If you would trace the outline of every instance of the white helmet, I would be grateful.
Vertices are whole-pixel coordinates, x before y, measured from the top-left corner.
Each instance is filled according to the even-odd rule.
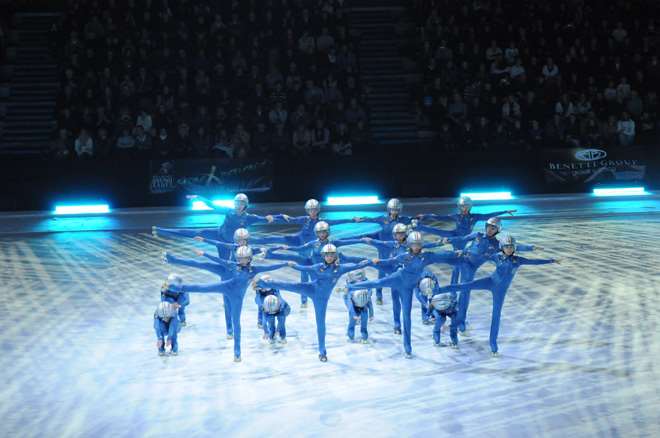
[[[242,206],[245,208],[247,208],[249,204],[249,200],[247,196],[243,193],[238,193],[234,198],[234,204],[235,208]]]
[[[352,293],[351,299],[354,305],[361,308],[366,306],[368,304],[369,298],[369,294],[368,290],[357,290]]]
[[[401,223],[396,223],[392,229],[392,234],[395,238],[397,233],[407,233],[408,229],[409,228],[405,225]]]
[[[425,277],[420,280],[418,287],[421,293],[429,298],[433,296],[434,288],[435,290],[436,283],[434,279],[430,277]]]
[[[337,249],[335,245],[333,244],[327,244],[322,247],[321,251],[321,255],[323,256],[331,254],[337,255]]]
[[[308,214],[313,211],[320,212],[321,208],[319,201],[315,199],[310,199],[305,202],[304,210],[308,213]]]
[[[504,234],[506,235],[501,236],[499,240],[500,249],[505,249],[503,248],[509,246],[513,247],[514,251],[515,251],[517,247],[515,238],[513,236],[509,234]]]
[[[314,228],[314,232],[318,235],[318,233],[323,232],[328,232],[329,234],[330,228],[330,227],[328,223],[324,221],[320,221],[315,224]]]
[[[467,196],[460,196],[457,202],[457,206],[460,208],[466,207],[468,210],[472,208],[473,204],[473,202],[471,198]]]
[[[433,296],[431,300],[431,305],[435,310],[441,311],[449,309],[453,304],[453,300],[450,294],[444,293]]]
[[[155,317],[163,319],[169,319],[177,316],[177,309],[174,304],[166,301],[161,301],[158,305],[155,312]]]
[[[276,314],[280,309],[280,301],[276,295],[269,295],[264,298],[262,307],[264,311],[268,314]]]
[[[387,211],[391,213],[394,212],[399,212],[402,210],[403,206],[402,202],[399,199],[395,198],[391,198],[387,203]]]
[[[347,276],[347,280],[346,280],[348,284],[357,283],[357,282],[366,281],[367,279],[365,272],[362,270],[356,270],[358,271],[353,271],[348,273]]]
[[[496,232],[498,233],[502,230],[501,219],[498,217],[490,217],[486,222],[486,226],[490,225],[496,228]]]
[[[233,239],[234,243],[244,242],[248,241],[250,236],[248,230],[244,228],[239,228],[234,231],[233,235]]]
[[[238,247],[235,252],[235,256],[237,260],[242,259],[249,258],[247,259],[252,259],[253,255],[252,249],[248,246],[247,245],[243,245],[243,246]]]
[[[167,282],[168,285],[172,284],[174,285],[181,286],[183,282],[182,277],[176,273],[172,273],[168,275]]]
[[[408,247],[413,247],[411,246],[417,245],[421,246],[423,244],[423,240],[422,235],[420,232],[416,231],[412,231],[412,232],[408,234],[406,242]]]

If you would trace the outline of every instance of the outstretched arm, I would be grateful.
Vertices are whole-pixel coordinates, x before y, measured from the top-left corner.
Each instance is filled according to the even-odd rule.
[[[521,251],[525,252],[534,251],[542,249],[542,248],[535,245],[529,244],[525,244],[517,243],[516,247],[516,251]]]
[[[340,258],[342,263],[353,263],[357,264],[362,262],[366,260],[365,257],[354,256],[342,254],[340,254]]]
[[[180,291],[183,293],[223,293],[229,287],[233,280],[227,280],[216,283],[206,284],[185,284],[181,286]]]
[[[259,273],[268,272],[276,270],[289,266],[290,261],[289,263],[283,263],[267,266],[252,266],[253,271],[257,273],[258,274]]]
[[[378,260],[374,264],[378,267],[382,267],[387,268],[396,266],[404,262],[404,261],[407,256],[407,254],[402,254],[396,257],[386,259]]]
[[[424,263],[425,266],[430,264],[439,263],[444,263],[452,265],[457,265],[460,261],[460,257],[453,251],[441,251],[437,252],[425,252]]]
[[[354,308],[351,297],[351,292],[346,292],[343,296],[343,300],[346,307],[349,313],[349,318],[355,318],[356,314]]]
[[[224,266],[215,263],[196,261],[197,260],[179,258],[168,253],[163,253],[163,260],[167,263],[177,265],[192,267],[209,271],[217,273],[218,268],[224,268]]]
[[[341,263],[339,266],[338,272],[340,275],[351,271],[363,268],[372,264],[372,262],[368,260],[363,260],[358,263]]]
[[[235,243],[225,242],[213,239],[205,238],[201,236],[196,236],[195,240],[207,243],[215,246],[218,248],[228,249],[233,251],[237,246]]]
[[[295,270],[305,272],[314,272],[319,269],[321,264],[305,265],[296,264],[292,262],[291,261],[288,265],[288,266]]]
[[[293,253],[285,254],[279,254],[275,253],[276,249],[268,249],[265,254],[265,258],[273,260],[277,260],[292,261],[302,265],[309,264],[309,259],[299,254],[291,254]]]
[[[431,214],[421,214],[417,216],[417,219],[422,220],[427,220],[446,221],[453,221],[455,216],[451,215],[441,215],[435,214],[429,213]]]
[[[451,230],[444,230],[422,224],[418,224],[415,230],[421,232],[439,236],[444,237],[450,237],[455,236],[455,232]]]
[[[517,258],[521,265],[540,265],[547,264],[558,263],[558,260],[554,259],[529,259],[522,257],[518,256]]]
[[[279,236],[274,236],[252,237],[251,235],[249,242],[250,245],[256,245],[279,244],[286,244],[286,239],[289,235],[277,235]]]
[[[272,215],[273,219],[273,223],[282,224],[282,223],[287,224],[303,224],[308,218],[308,216],[291,216],[283,214]]]
[[[471,241],[477,238],[479,234],[479,232],[473,232],[469,234],[464,236],[458,236],[448,237],[447,239],[448,243],[452,244],[453,245],[464,245],[469,241]]]
[[[225,214],[233,210],[233,208],[224,206],[220,206],[213,204],[213,202],[207,198],[197,195],[190,195],[189,194],[188,199],[193,199],[199,201],[203,203],[208,207],[216,211],[221,212]]]
[[[203,251],[200,255],[224,267],[229,269],[237,267],[237,263],[232,261],[222,259],[216,256],[211,255]]]
[[[506,214],[513,215],[513,213],[517,211],[518,210],[512,209],[514,210],[507,210],[497,211],[489,213],[471,213],[471,214],[475,219],[480,220],[486,220],[490,218]]]

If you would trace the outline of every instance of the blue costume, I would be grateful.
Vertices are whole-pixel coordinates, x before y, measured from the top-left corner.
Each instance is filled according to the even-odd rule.
[[[455,237],[466,236],[472,232],[475,224],[479,221],[486,220],[493,217],[508,213],[509,209],[503,211],[497,211],[490,213],[470,213],[472,212],[462,213],[463,212],[447,215],[429,214],[419,215],[420,220],[431,219],[439,221],[447,221],[454,222],[456,226],[454,230],[443,230],[419,224],[416,228],[416,230],[444,237]],[[460,270],[457,266],[452,270],[451,284],[457,283],[459,278]],[[454,250],[463,250],[466,242],[458,241],[453,244]]]
[[[175,356],[178,352],[178,344],[177,335],[180,328],[178,319],[173,312],[166,315],[160,312],[158,307],[154,313],[154,322],[153,324],[158,342],[158,351],[160,355],[165,355],[165,343],[166,339],[171,346],[172,352]]]
[[[280,264],[268,266],[257,266],[249,265],[243,266],[235,262],[222,259],[206,254],[205,257],[220,265],[224,266],[227,270],[225,276],[226,280],[219,283],[207,284],[185,284],[179,287],[182,292],[213,293],[223,293],[229,300],[233,328],[234,342],[234,352],[235,360],[240,360],[241,352],[240,347],[241,331],[240,318],[244,296],[249,283],[258,274],[279,269],[288,265]]]
[[[366,266],[371,262],[364,260],[359,264],[343,264],[336,261],[330,265],[325,262],[307,266],[295,265],[290,266],[295,270],[308,272],[312,279],[312,282],[289,283],[291,282],[271,281],[266,282],[258,279],[257,286],[266,288],[270,287],[302,294],[305,294],[310,297],[314,305],[315,316],[317,328],[318,345],[319,357],[321,361],[327,361],[327,352],[325,346],[325,331],[326,333],[325,321],[328,301],[339,278],[346,273]]]
[[[377,287],[391,287],[399,291],[399,296],[403,312],[403,340],[406,356],[410,358],[412,353],[411,340],[411,316],[413,291],[425,268],[429,265],[436,263],[445,263],[453,265],[459,264],[459,257],[453,252],[444,251],[435,253],[429,252],[421,252],[416,254],[409,250],[407,253],[393,258],[382,260],[375,266],[379,269],[397,267],[396,271],[381,279],[356,283],[347,285],[348,290],[367,289]]]
[[[213,273],[219,276],[221,280],[227,275],[228,269],[223,265],[216,263],[208,262],[204,262],[188,259],[184,259],[165,253],[164,257],[164,261],[170,264],[186,266],[205,270]],[[231,303],[227,296],[223,295],[224,312],[227,336],[232,338],[233,334],[233,326],[231,312]]]
[[[415,289],[415,293],[422,306],[422,313],[427,315],[427,321],[434,320],[433,335],[434,341],[436,346],[441,346],[440,340],[441,334],[441,330],[445,322],[447,317],[451,317],[450,334],[451,342],[453,346],[458,346],[457,325],[457,301],[455,292],[444,293],[440,292],[436,275],[429,271],[425,271],[423,275]],[[421,284],[426,279],[430,280],[432,288],[427,289],[423,294]]]
[[[270,341],[274,340],[275,333],[277,332],[280,338],[281,342],[286,342],[286,328],[285,321],[291,310],[287,302],[283,299],[278,290],[274,289],[258,291],[257,292],[255,299],[263,316],[263,326],[264,334]],[[277,297],[279,301],[279,310],[275,313],[269,313],[264,311],[263,308],[264,298],[269,295],[273,295]]]
[[[466,290],[488,290],[492,292],[493,300],[492,316],[490,334],[490,345],[492,353],[497,353],[498,349],[497,340],[499,329],[502,308],[507,291],[518,269],[524,265],[538,265],[554,263],[555,259],[528,259],[514,255],[508,256],[502,253],[491,256],[491,260],[496,264],[496,269],[491,276],[465,283],[450,285],[439,288],[439,292],[444,292]]]
[[[499,242],[497,238],[497,233],[489,237],[486,233],[478,232],[474,232],[464,236],[456,237],[452,237],[447,240],[454,245],[465,248],[461,264],[459,265],[461,282],[466,283],[473,280],[476,272],[483,264],[492,259],[492,256],[499,252]],[[467,312],[470,300],[470,289],[463,289],[460,293],[458,308],[458,327],[461,332],[465,331],[466,319]],[[517,251],[534,251],[534,245],[517,244]]]
[[[362,238],[364,239],[344,240],[345,244],[365,243],[375,247],[378,251],[380,259],[380,254],[384,254],[386,258],[393,258],[407,253],[406,241],[400,242],[396,240],[380,240],[368,238]],[[392,302],[393,319],[395,332],[400,334],[401,328],[401,303],[399,291],[394,287],[390,287]],[[389,275],[396,271],[397,265],[390,268],[379,266],[378,269],[379,275],[379,279]],[[424,250],[442,245],[442,242],[435,242],[433,243],[425,243],[423,246]]]
[[[421,316],[423,324],[427,325],[430,324],[433,318],[432,309],[430,306],[430,300],[431,298],[422,293],[422,292],[417,284],[413,291],[414,294],[420,303],[421,307]],[[432,278],[437,282],[436,276],[431,271],[425,270],[420,277],[420,281],[424,278]]]
[[[356,306],[353,300],[353,295],[356,291],[348,291],[343,295],[343,300],[347,308],[349,320],[347,331],[347,336],[351,341],[354,340],[355,331],[355,327],[358,320],[360,321],[360,328],[362,340],[367,342],[368,338],[368,331],[367,327],[369,318],[373,315],[373,305],[371,299],[372,292],[368,290],[368,301],[366,306],[362,307]]]
[[[186,320],[185,307],[190,304],[189,295],[186,293],[181,293],[171,289],[167,287],[161,287],[161,301],[179,304],[178,315],[178,319],[181,324],[186,325]]]
[[[401,223],[405,225],[410,225],[413,220],[413,217],[396,215],[393,219],[389,213],[385,215],[373,218],[360,218],[360,222],[367,223],[375,223],[381,226],[381,230],[368,236],[379,241],[391,241],[393,229],[397,223]],[[378,258],[381,259],[392,257],[392,253],[390,248],[385,247],[374,244],[378,252]],[[382,292],[382,288],[376,288],[376,297],[381,303],[383,297]],[[378,272],[379,278],[386,276],[387,272],[379,270]],[[397,301],[392,297],[393,303]]]

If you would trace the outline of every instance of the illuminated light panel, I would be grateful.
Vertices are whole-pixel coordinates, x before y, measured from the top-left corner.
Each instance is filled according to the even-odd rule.
[[[645,187],[623,187],[621,188],[594,188],[592,193],[596,196],[633,196],[648,195],[649,193],[645,191]]]
[[[212,204],[216,206],[220,206],[224,207],[233,208],[234,207],[234,203],[233,199],[216,199],[212,200]],[[192,211],[199,211],[212,210],[212,208],[208,207],[204,202],[200,201],[192,201]]]
[[[500,191],[496,192],[471,192],[461,193],[460,196],[465,196],[470,197],[473,201],[492,200],[509,200],[513,199],[511,192],[507,191]]]
[[[331,206],[338,206],[361,205],[366,205],[379,204],[383,202],[379,199],[377,195],[363,195],[359,196],[328,196],[326,201],[326,205]]]
[[[86,205],[83,204],[79,205],[56,205],[54,212],[55,215],[66,215],[89,214],[103,214],[110,213],[110,209],[108,204],[90,204]]]

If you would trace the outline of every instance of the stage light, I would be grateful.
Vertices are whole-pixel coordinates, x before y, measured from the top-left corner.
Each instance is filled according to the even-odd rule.
[[[234,208],[234,199],[215,199],[210,202],[216,206],[228,207],[229,208]],[[207,206],[204,202],[196,200],[192,202],[192,211],[199,211],[212,210],[212,207]]]
[[[358,195],[354,196],[328,196],[326,201],[326,205],[331,206],[341,206],[364,205],[368,205],[379,204],[384,203],[378,197],[377,195]]]
[[[106,214],[110,212],[109,204],[82,204],[78,205],[55,205],[54,215],[67,215],[90,214]]]
[[[619,188],[593,188],[593,195],[600,197],[615,196],[633,196],[648,195],[650,192],[646,192],[644,187],[621,187]]]
[[[507,191],[500,191],[496,192],[469,192],[461,193],[460,196],[465,196],[470,197],[474,201],[497,200],[509,200],[513,199],[511,192]]]

